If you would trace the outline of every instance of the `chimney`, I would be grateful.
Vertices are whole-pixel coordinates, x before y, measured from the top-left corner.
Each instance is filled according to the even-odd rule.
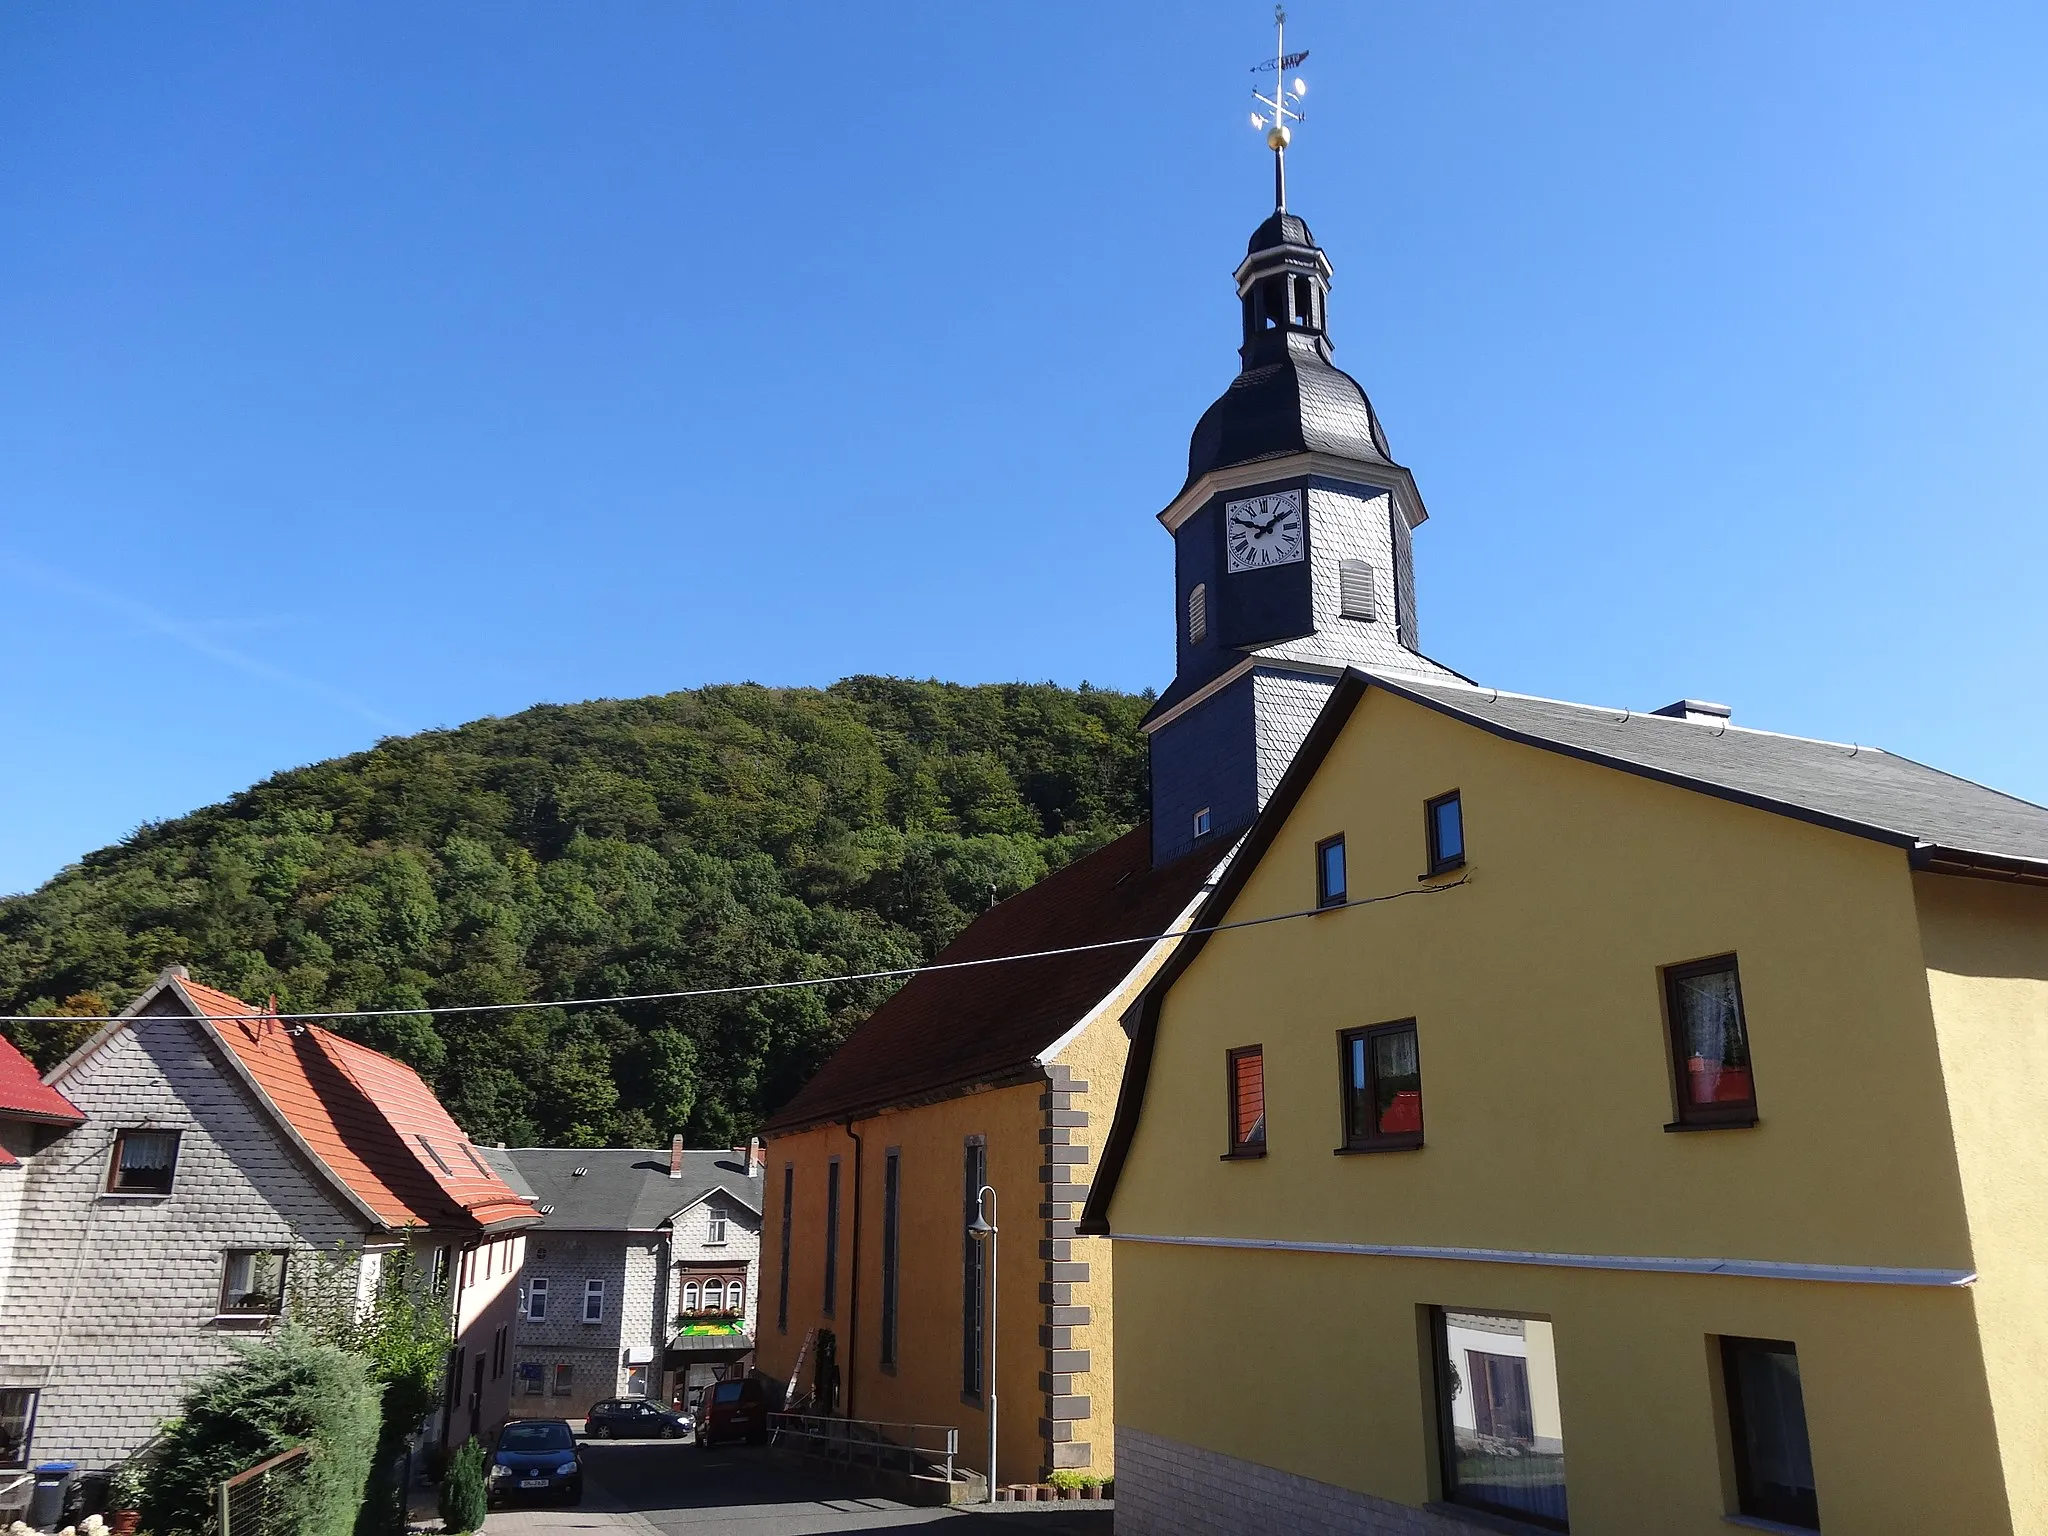
[[[760,1138],[757,1136],[750,1139],[747,1162],[749,1177],[762,1177],[765,1172],[765,1149]]]
[[[1658,716],[1675,718],[1703,724],[1725,725],[1730,721],[1732,714],[1731,708],[1724,704],[1686,698],[1650,712]]]
[[[669,1162],[669,1178],[678,1180],[683,1176],[684,1156],[684,1138],[679,1133],[672,1138]]]

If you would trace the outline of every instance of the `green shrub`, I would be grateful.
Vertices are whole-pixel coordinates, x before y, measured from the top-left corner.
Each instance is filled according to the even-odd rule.
[[[476,1438],[470,1438],[452,1456],[440,1493],[440,1512],[444,1527],[449,1532],[473,1532],[482,1529],[487,1515],[487,1495],[482,1447]]]
[[[243,1348],[243,1359],[201,1379],[187,1392],[179,1417],[167,1423],[145,1474],[141,1507],[146,1527],[162,1536],[197,1536],[212,1525],[217,1487],[227,1478],[298,1444],[309,1448],[303,1472],[281,1487],[277,1507],[286,1528],[302,1536],[349,1536],[363,1495],[379,1424],[379,1392],[362,1360],[314,1340],[303,1330],[289,1324],[271,1339]]]
[[[1053,1471],[1046,1480],[1052,1487],[1062,1490],[1076,1490],[1099,1489],[1102,1480],[1099,1474],[1064,1469]]]

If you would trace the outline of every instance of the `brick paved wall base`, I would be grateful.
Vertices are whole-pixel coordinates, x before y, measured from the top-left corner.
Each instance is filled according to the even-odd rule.
[[[1116,1429],[1116,1536],[1346,1536],[1474,1536],[1474,1526],[1424,1510],[1147,1433],[1119,1423]]]

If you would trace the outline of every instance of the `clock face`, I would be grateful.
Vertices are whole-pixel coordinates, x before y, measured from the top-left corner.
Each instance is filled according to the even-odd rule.
[[[1265,568],[1303,560],[1305,551],[1301,491],[1291,490],[1226,503],[1225,526],[1228,571],[1233,572]]]

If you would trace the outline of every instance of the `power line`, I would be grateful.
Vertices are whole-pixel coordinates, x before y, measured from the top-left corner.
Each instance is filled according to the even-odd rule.
[[[659,992],[557,1000],[298,1013],[205,1014],[208,1019],[223,1022],[249,1021],[310,1022],[426,1015],[446,1016],[493,1012],[580,1008],[619,1004],[674,1001],[829,986],[1065,956],[1256,927],[1329,913],[1340,908],[1331,905],[1198,928],[1020,953],[824,977]],[[1349,900],[1342,907],[1362,907],[1452,890],[1470,881],[1469,873],[1453,881]],[[107,1015],[0,1014],[0,1023],[108,1023]]]

